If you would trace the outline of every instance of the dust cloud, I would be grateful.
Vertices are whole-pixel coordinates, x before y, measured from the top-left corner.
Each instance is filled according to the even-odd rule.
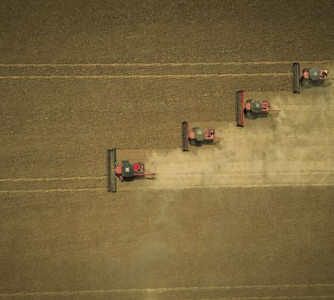
[[[157,188],[178,189],[193,187],[263,186],[284,185],[334,185],[334,154],[333,150],[334,144],[334,122],[333,118],[334,108],[333,86],[326,87],[315,87],[309,90],[304,90],[298,95],[290,93],[281,93],[270,100],[274,107],[283,110],[278,114],[272,114],[265,118],[250,120],[246,119],[244,128],[237,127],[233,124],[223,124],[215,129],[221,140],[218,145],[204,145],[198,148],[193,146],[190,152],[183,152],[179,149],[164,153],[154,152],[147,164],[158,176],[152,184]],[[194,122],[189,125],[198,125]]]

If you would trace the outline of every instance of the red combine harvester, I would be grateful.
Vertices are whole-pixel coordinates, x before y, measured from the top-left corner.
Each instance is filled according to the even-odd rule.
[[[220,140],[216,137],[215,133],[215,129],[203,129],[199,127],[193,127],[191,131],[189,131],[188,126],[188,122],[184,121],[186,122],[182,122],[182,150],[185,151],[189,151],[190,149],[190,144],[198,147],[204,144],[214,144],[218,142]]]
[[[244,117],[251,119],[253,119],[267,117],[270,112],[278,113],[281,110],[273,110],[272,111],[270,102],[266,100],[261,100],[247,99],[245,102],[245,91],[242,90],[237,92],[236,106],[237,114],[237,126],[242,127],[244,127]]]
[[[120,181],[132,181],[135,177],[139,177],[143,178],[143,177],[151,179],[155,178],[155,173],[145,173],[145,167],[143,162],[139,162],[131,163],[127,160],[122,160],[121,164],[117,164],[116,157],[116,148],[112,148],[107,150],[107,172],[108,188],[108,192],[117,192],[117,186],[116,181],[117,177]]]
[[[300,73],[300,64],[295,62],[294,64],[293,62],[293,93],[300,93],[302,87],[303,88],[310,88],[313,86],[327,86],[331,84],[327,82],[328,75],[328,70],[323,70],[315,67],[303,69],[302,73],[301,71]]]

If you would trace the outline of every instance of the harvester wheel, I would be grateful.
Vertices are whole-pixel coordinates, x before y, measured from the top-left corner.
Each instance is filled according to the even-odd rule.
[[[247,112],[245,116],[249,119],[256,119],[256,115],[254,113],[248,112]]]
[[[202,145],[201,142],[200,142],[196,140],[194,140],[194,144],[196,147],[200,147]]]
[[[312,83],[311,80],[303,79],[301,81],[301,86],[304,88],[310,88],[312,87]]]
[[[189,139],[189,143],[192,145],[196,145],[196,140],[192,139]]]

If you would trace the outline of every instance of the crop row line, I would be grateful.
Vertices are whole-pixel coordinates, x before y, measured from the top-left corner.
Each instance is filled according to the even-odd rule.
[[[162,78],[173,79],[201,78],[209,78],[216,77],[214,78],[227,77],[290,77],[292,73],[240,73],[224,74],[215,73],[211,74],[159,74],[135,75],[137,74],[129,75],[10,75],[0,76],[0,80],[21,80],[28,79],[32,80],[45,79],[158,79]]]
[[[89,68],[106,67],[110,68],[117,67],[168,67],[191,66],[227,66],[236,65],[240,66],[245,65],[267,65],[290,64],[293,62],[289,61],[249,61],[247,62],[181,62],[159,63],[0,63],[0,68],[24,68],[31,67],[35,68],[48,67],[57,68],[68,67],[72,68],[81,67]],[[331,63],[331,60],[324,60],[314,61],[316,60],[302,61],[299,63],[308,64],[318,64]]]

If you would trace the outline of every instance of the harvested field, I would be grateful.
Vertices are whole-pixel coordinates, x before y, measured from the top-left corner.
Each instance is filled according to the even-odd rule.
[[[331,1],[261,1],[150,1],[73,1],[69,2],[4,0],[0,4],[0,138],[0,299],[321,299],[334,299],[334,230],[332,221],[334,210],[334,137],[333,132],[334,86],[303,91],[300,95],[292,94],[291,63],[299,60],[302,67],[317,66],[334,70],[334,33],[331,29],[334,12]],[[148,170],[158,173],[156,179],[119,183],[117,194],[106,192],[106,148],[118,148],[118,159],[143,160]],[[240,89],[247,90],[246,98],[268,99],[281,112],[263,119],[247,120],[245,128],[235,128],[235,92]],[[214,126],[221,140],[217,147],[204,146],[183,154],[181,150],[181,122],[187,120],[191,125]],[[322,20],[315,24],[309,20]]]

